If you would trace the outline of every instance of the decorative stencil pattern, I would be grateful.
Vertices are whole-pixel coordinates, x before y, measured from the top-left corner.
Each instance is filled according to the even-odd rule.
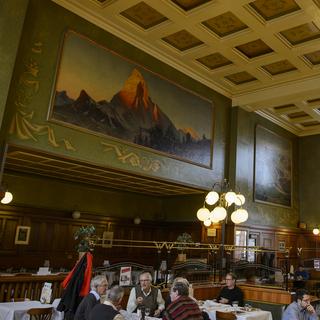
[[[187,31],[186,30],[182,30],[178,32],[177,32],[161,39],[168,43],[172,46],[181,51],[184,51],[198,46],[204,43]]]
[[[131,21],[135,23],[141,27],[145,29],[148,29],[165,21],[168,20],[167,18],[151,7],[144,2],[143,1],[121,12],[121,16],[122,15]]]
[[[197,59],[197,61],[198,61],[205,66],[210,69],[215,69],[224,66],[232,64],[232,62],[219,53],[214,53]]]
[[[296,70],[297,70],[297,68],[287,60],[284,60],[262,66],[266,71],[272,75],[276,75],[291,71]]]
[[[300,10],[300,8],[297,3],[293,0],[258,0],[251,2],[249,5],[255,10],[266,20],[271,20],[299,10]]]
[[[203,25],[221,37],[225,37],[226,36],[240,31],[248,28],[246,24],[245,24],[236,16],[231,12],[227,12],[225,13],[220,15],[202,22]]]

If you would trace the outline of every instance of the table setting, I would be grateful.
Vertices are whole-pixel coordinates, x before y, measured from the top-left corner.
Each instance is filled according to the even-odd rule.
[[[236,315],[237,319],[246,320],[272,320],[272,316],[271,312],[251,307],[250,305],[246,304],[245,307],[240,307],[236,304],[232,305],[224,304],[219,303],[213,300],[207,300],[203,302],[200,301],[199,306],[200,309],[205,312],[209,315],[210,320],[216,320],[216,311],[227,312],[231,312]]]

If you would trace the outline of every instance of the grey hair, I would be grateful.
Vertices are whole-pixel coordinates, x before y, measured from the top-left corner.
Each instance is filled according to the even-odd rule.
[[[124,294],[124,290],[121,286],[115,285],[107,292],[107,300],[113,303],[115,303],[119,302],[122,298]]]
[[[107,281],[107,279],[105,275],[98,275],[96,276],[92,279],[90,284],[91,290],[97,291],[97,287],[103,282]]]
[[[188,280],[186,278],[180,277],[178,277],[174,279],[172,285],[173,286],[178,282],[184,283],[189,289],[189,287],[190,285]]]

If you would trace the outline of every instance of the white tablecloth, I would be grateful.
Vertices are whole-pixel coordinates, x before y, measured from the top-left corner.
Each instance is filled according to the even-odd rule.
[[[53,313],[52,320],[63,320],[63,313],[56,310],[56,308],[60,299],[56,299],[52,304],[42,304],[38,301],[28,301],[16,302],[0,303],[0,320],[25,320],[29,319],[29,315],[27,313],[28,310],[32,308],[44,308],[53,307]]]
[[[130,313],[125,310],[120,310],[120,312],[123,316],[125,319],[126,320],[139,320],[142,318],[136,313]],[[147,320],[160,320],[159,318],[147,316],[144,318]]]
[[[222,311],[229,312],[237,310],[236,315],[237,319],[242,320],[272,320],[272,315],[270,311],[259,310],[245,311],[241,308],[236,309],[228,305],[226,305],[207,300],[201,308],[203,311],[207,312],[211,320],[216,320],[216,312],[217,310]]]

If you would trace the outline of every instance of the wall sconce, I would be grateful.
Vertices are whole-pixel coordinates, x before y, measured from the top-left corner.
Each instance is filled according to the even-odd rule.
[[[231,213],[231,221],[237,224],[244,222],[248,219],[248,214],[247,210],[243,209],[242,206],[245,202],[245,198],[242,194],[233,192],[232,190],[227,191],[229,188],[229,184],[226,179],[221,183],[215,183],[211,191],[207,194],[205,198],[203,207],[197,211],[197,218],[201,221],[203,221],[205,226],[208,227],[213,223],[217,223],[224,220],[227,222],[228,214],[227,210],[233,205],[235,206],[235,210]],[[210,206],[215,206],[211,212],[206,206],[206,204]],[[214,190],[216,187],[220,187],[220,193]]]
[[[315,227],[312,232],[313,232],[314,235],[319,235],[320,231],[318,227]]]
[[[0,188],[0,197],[2,197],[0,201],[3,204],[8,204],[13,200],[13,196],[11,192],[8,191],[8,189],[2,186]]]
[[[77,210],[76,210],[72,212],[72,218],[75,219],[79,219],[81,216],[81,212]]]
[[[136,216],[133,221],[134,221],[134,224],[139,225],[141,222],[141,218],[138,216]]]

